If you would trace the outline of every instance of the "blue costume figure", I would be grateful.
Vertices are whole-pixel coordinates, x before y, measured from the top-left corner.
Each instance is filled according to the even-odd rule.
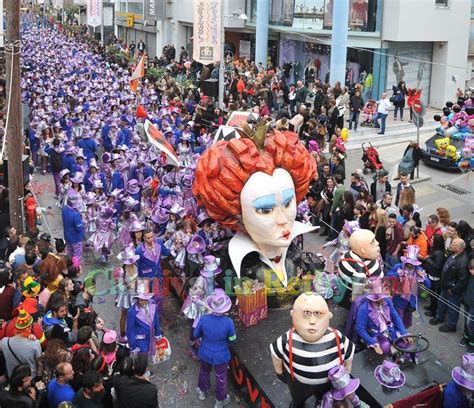
[[[130,146],[131,141],[132,137],[132,133],[128,127],[128,120],[123,117],[121,118],[122,122],[126,122],[127,126],[121,129],[117,136],[116,145],[116,147],[124,145],[128,147]]]
[[[472,407],[474,396],[474,354],[465,353],[462,357],[462,363],[460,367],[455,367],[452,371],[452,376],[453,380],[448,383],[445,388],[443,394],[443,408],[465,408]]]
[[[421,263],[418,259],[419,247],[415,245],[409,245],[406,251],[406,255],[401,257],[402,263],[397,264],[385,275],[387,279],[394,278],[398,280],[398,288],[393,295],[393,304],[402,318],[405,327],[409,328],[412,324],[412,313],[416,310],[417,306],[418,283],[422,283],[429,288],[431,284],[423,268],[420,267]]]
[[[75,147],[73,146],[68,146],[65,151],[65,155],[63,159],[62,165],[63,169],[65,169],[69,170],[70,174],[74,176],[76,169],[76,160],[74,156],[75,151]]]
[[[89,131],[84,131],[82,135],[82,139],[78,140],[77,146],[83,150],[83,154],[84,154],[87,161],[88,162],[92,159],[96,159],[96,152],[98,148],[96,141],[92,138],[93,134]]]
[[[64,206],[62,210],[62,215],[64,238],[67,245],[67,254],[73,258],[73,261],[80,265],[83,248],[82,242],[85,236],[85,228],[80,211],[82,207],[82,200],[79,194],[71,189],[67,201],[67,205]]]
[[[166,248],[162,241],[154,238],[153,232],[144,233],[144,243],[137,247],[136,254],[140,256],[139,260],[137,262],[138,276],[141,278],[153,278],[157,277],[161,279],[163,278],[160,261],[161,261],[161,256],[170,256],[170,252],[168,248]]]
[[[152,300],[153,294],[142,293],[135,296],[136,303],[128,309],[127,318],[127,335],[129,346],[133,353],[147,353],[151,355],[155,354],[155,341],[161,339],[161,332],[159,318],[156,304]]]
[[[84,185],[86,192],[92,191],[94,187],[92,186],[100,180],[104,190],[106,186],[106,180],[105,176],[103,172],[99,171],[99,168],[95,159],[91,159],[89,163],[89,167],[85,174],[84,181]]]
[[[102,128],[101,133],[102,141],[102,145],[105,151],[107,152],[111,152],[114,146],[112,140],[110,136],[110,132],[112,128],[113,124],[106,123]]]
[[[115,171],[113,172],[111,182],[111,186],[110,190],[112,191],[116,189],[124,189],[125,185],[125,184],[128,180],[128,171],[125,171],[129,168],[127,167],[129,166],[127,162],[121,162],[117,167]]]

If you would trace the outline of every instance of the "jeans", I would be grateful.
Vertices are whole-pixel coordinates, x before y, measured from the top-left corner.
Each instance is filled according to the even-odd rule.
[[[377,123],[376,127],[381,127],[381,132],[379,133],[385,134],[386,120],[388,116],[388,112],[387,114],[379,113],[377,113],[376,118],[375,116],[376,125]],[[381,119],[381,126],[379,123],[379,119]]]
[[[474,350],[474,305],[465,305],[465,313],[471,315],[471,319],[466,317],[465,321],[464,330],[464,336],[468,341],[469,342],[468,347],[469,347],[468,352],[473,352]]]
[[[443,299],[447,300],[450,304],[449,308],[444,302],[440,301],[438,303],[436,318],[443,322],[447,313],[447,325],[452,328],[456,328],[459,316],[458,310],[454,310],[451,306],[459,308],[460,304],[460,295],[454,293],[450,296],[447,289],[441,289],[440,295]]]
[[[223,363],[225,364],[214,365],[216,380],[216,401],[223,401],[226,399],[227,391],[227,375],[228,363]],[[212,369],[213,365],[208,363],[201,360],[200,365],[200,370],[199,375],[198,386],[201,391],[205,392],[209,391],[210,387],[210,376]]]
[[[401,106],[395,106],[394,115],[394,119],[398,118],[397,117],[397,112],[400,111],[400,119],[403,120],[403,114],[404,108]]]
[[[350,113],[349,124],[349,130],[353,129],[352,128],[352,124],[354,121],[354,130],[356,130],[358,125],[360,112],[351,111]]]

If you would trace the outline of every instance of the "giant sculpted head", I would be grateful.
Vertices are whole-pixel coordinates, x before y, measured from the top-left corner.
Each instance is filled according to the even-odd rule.
[[[193,190],[199,205],[205,207],[209,215],[221,225],[248,234],[261,252],[271,254],[275,248],[288,247],[291,242],[293,225],[295,221],[297,204],[307,193],[308,187],[316,172],[316,163],[298,138],[297,133],[274,131],[265,135],[265,128],[262,136],[254,139],[244,137],[227,141],[220,141],[205,151],[198,162]]]

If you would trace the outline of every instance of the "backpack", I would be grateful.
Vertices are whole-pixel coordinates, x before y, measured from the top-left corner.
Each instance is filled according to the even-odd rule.
[[[51,170],[56,173],[60,172],[62,169],[62,162],[63,160],[61,155],[53,151],[50,155],[50,160]]]

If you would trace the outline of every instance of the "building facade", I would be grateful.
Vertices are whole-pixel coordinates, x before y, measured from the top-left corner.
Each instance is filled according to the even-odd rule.
[[[409,88],[422,88],[422,99],[429,105],[438,108],[442,107],[446,101],[455,99],[457,88],[463,89],[471,77],[470,67],[465,58],[474,55],[474,43],[469,41],[471,26],[471,0],[349,0],[347,77],[348,82],[357,82],[364,79],[369,72],[373,74],[372,98],[378,98],[382,92],[404,80]],[[312,69],[315,77],[324,81],[328,76],[330,61],[333,0],[268,0],[270,4],[267,62],[289,69],[288,77],[291,82],[305,77],[305,70]],[[190,49],[193,27],[192,0],[115,0],[115,34],[129,42],[144,39],[150,56],[160,55],[164,44],[174,44],[178,55],[181,45]],[[236,57],[255,58],[256,8],[258,0],[223,0],[226,52]],[[159,11],[156,18],[147,17],[151,2]],[[249,17],[246,21],[234,18],[243,12]]]

